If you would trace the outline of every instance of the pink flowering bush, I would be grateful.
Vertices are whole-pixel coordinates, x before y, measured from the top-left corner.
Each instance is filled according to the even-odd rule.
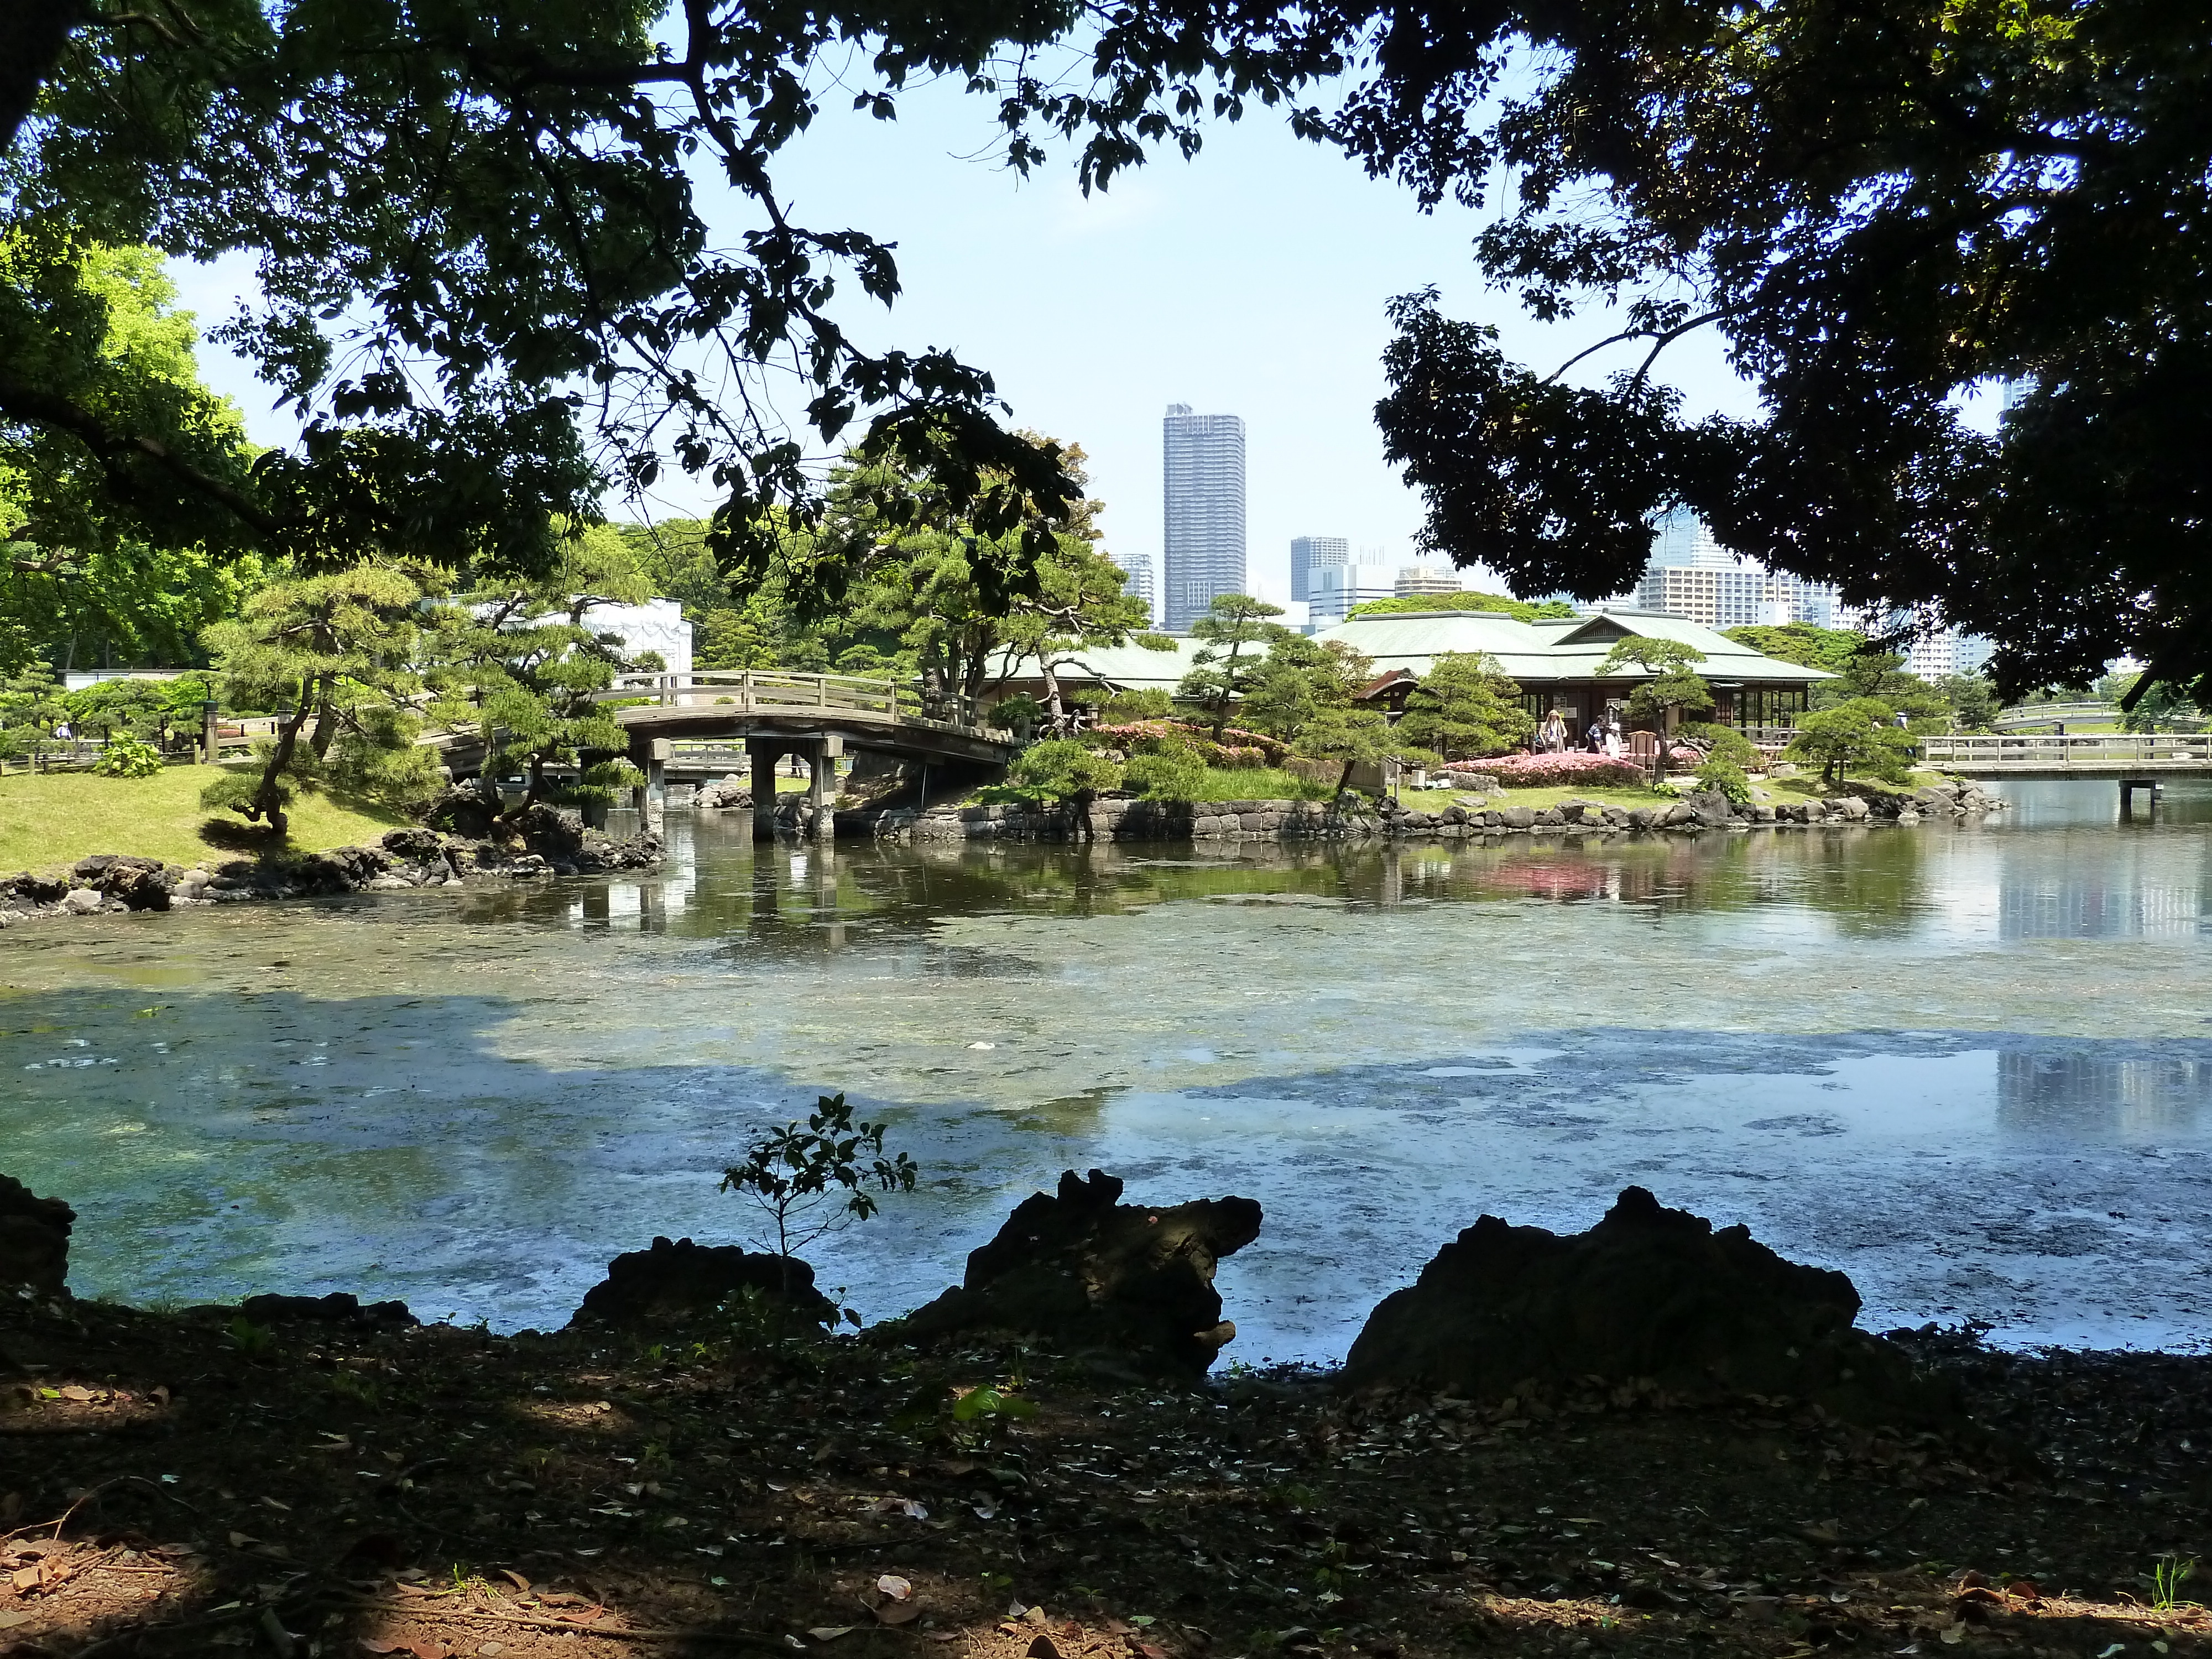
[[[1463,769],[1476,769],[1496,777],[1507,787],[1633,785],[1646,781],[1644,769],[1633,761],[1582,751],[1559,753],[1515,754],[1462,763]]]

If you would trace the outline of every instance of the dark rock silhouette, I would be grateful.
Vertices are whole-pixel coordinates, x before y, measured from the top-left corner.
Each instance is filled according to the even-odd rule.
[[[1064,1172],[1055,1194],[1035,1194],[1017,1206],[994,1238],[969,1255],[964,1280],[884,1333],[922,1343],[970,1331],[995,1329],[1034,1335],[1068,1352],[1102,1351],[1116,1361],[1155,1373],[1200,1376],[1234,1334],[1213,1283],[1218,1261],[1257,1237],[1263,1215],[1257,1201],[1234,1196],[1158,1207],[1120,1205],[1124,1182],[1094,1169],[1086,1180]]]
[[[240,1305],[239,1313],[253,1321],[306,1321],[368,1327],[412,1328],[421,1323],[403,1301],[392,1300],[363,1304],[353,1293],[336,1292],[321,1297],[264,1294],[246,1297]]]
[[[620,1254],[609,1263],[608,1277],[587,1292],[572,1323],[636,1324],[681,1319],[712,1312],[733,1296],[749,1290],[787,1304],[809,1320],[827,1324],[837,1318],[837,1307],[816,1289],[812,1267],[803,1261],[749,1252],[734,1246],[702,1246],[687,1238],[677,1241],[656,1236],[649,1249]]]
[[[76,1215],[70,1206],[58,1199],[38,1197],[20,1182],[0,1175],[0,1297],[19,1295],[51,1296],[64,1295],[70,1236]]]
[[[1437,1255],[1413,1285],[1383,1299],[1352,1345],[1342,1378],[1346,1387],[1411,1386],[1493,1398],[1538,1388],[1641,1383],[1686,1401],[1753,1394],[1815,1401],[1836,1414],[1863,1421],[1928,1423],[1953,1416],[1951,1395],[1921,1377],[1904,1352],[1852,1327],[1862,1301],[1845,1274],[1786,1261],[1738,1225],[1718,1230],[1690,1212],[1664,1207],[1647,1190],[1632,1186],[1588,1232],[1565,1237],[1485,1215]]]

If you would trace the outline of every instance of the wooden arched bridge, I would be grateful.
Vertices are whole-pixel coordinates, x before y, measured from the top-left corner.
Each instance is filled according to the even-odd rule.
[[[707,740],[741,745],[750,772],[757,835],[773,836],[775,763],[787,756],[801,755],[811,763],[810,820],[817,836],[828,835],[835,759],[846,753],[867,752],[924,763],[1004,764],[1015,752],[1012,734],[991,726],[975,700],[962,696],[930,697],[913,685],[863,677],[768,671],[626,673],[593,698],[614,705],[613,716],[628,738],[629,757],[647,775],[639,805],[647,823],[656,820],[674,742]],[[480,772],[484,761],[481,739],[447,739],[447,762],[456,778]]]

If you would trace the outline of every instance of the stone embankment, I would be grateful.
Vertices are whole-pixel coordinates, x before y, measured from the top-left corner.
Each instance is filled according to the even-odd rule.
[[[168,910],[188,907],[648,868],[663,862],[660,839],[649,834],[618,842],[584,827],[574,814],[539,805],[476,837],[425,827],[392,830],[374,847],[347,846],[306,854],[271,855],[190,867],[122,854],[97,854],[81,860],[65,875],[21,874],[0,879],[0,927],[41,916]]]
[[[1407,808],[1387,799],[1378,805],[1267,799],[1192,803],[1100,799],[1090,807],[1090,832],[1098,840],[1158,841],[1246,839],[1464,838],[1527,832],[1618,833],[1658,830],[1687,832],[1884,822],[1905,825],[1978,816],[2005,804],[1972,784],[1946,781],[1906,793],[1846,794],[1800,802],[1740,805],[1715,791],[1638,807],[1573,799],[1542,808],[1510,805],[1510,796],[1483,795],[1433,811]],[[1079,835],[1079,817],[1072,808],[1012,804],[907,811],[839,812],[836,833],[844,837],[927,842],[988,839],[1064,842]]]

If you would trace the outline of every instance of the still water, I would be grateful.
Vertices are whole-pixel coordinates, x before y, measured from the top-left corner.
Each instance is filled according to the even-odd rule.
[[[2212,1341],[2212,788],[2172,785],[2154,823],[2119,823],[2112,785],[2027,784],[1986,824],[1382,848],[760,848],[743,816],[672,820],[676,860],[660,877],[353,898],[25,927],[0,936],[0,1168],[79,1209],[71,1281],[78,1291],[158,1304],[343,1288],[500,1328],[560,1324],[612,1254],[663,1233],[724,1242],[748,1219],[716,1177],[751,1132],[836,1089],[864,1103],[925,1171],[920,1192],[811,1255],[870,1319],[899,1312],[942,1289],[1018,1197],[1068,1167],[1104,1166],[1155,1201],[1238,1192],[1266,1206],[1262,1237],[1223,1268],[1243,1358],[1340,1357],[1367,1309],[1481,1212],[1564,1229],[1584,1226],[1630,1182],[1855,1278],[1871,1325],[1979,1319],[2002,1341],[2199,1348]]]

